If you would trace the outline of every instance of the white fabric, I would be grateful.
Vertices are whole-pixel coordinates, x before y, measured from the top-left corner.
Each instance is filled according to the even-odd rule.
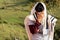
[[[30,15],[26,17],[24,22],[26,31],[28,36],[29,40],[53,40],[54,31],[55,24],[57,20],[55,17],[54,20],[52,22],[50,21],[54,18],[51,19],[51,15],[48,15],[47,17],[46,8],[45,4],[41,2],[44,7],[44,17],[42,21],[43,29],[43,34],[34,34],[34,35],[30,33],[29,26],[27,25],[31,25],[35,23],[33,23],[35,20],[33,14],[34,12],[35,14],[35,8],[38,3],[39,2],[37,2],[34,7],[33,7],[31,11],[31,15]],[[46,19],[48,16],[48,26],[50,26],[47,30],[46,27]],[[52,29],[53,29],[51,32],[51,22],[53,24],[54,24],[53,26],[52,24]],[[33,22],[32,23],[32,21],[33,21]]]
[[[42,2],[41,3],[44,7],[44,17],[42,23],[44,27],[43,30],[44,31],[46,30],[46,19],[47,15],[46,8],[45,4]],[[37,2],[34,6],[31,11],[31,15],[32,15],[36,12],[35,9],[35,8],[39,2]],[[43,31],[43,33],[44,35],[45,33]]]
[[[44,31],[45,34],[36,34],[31,36],[31,38],[30,38],[31,40],[53,40],[53,35],[54,35],[54,28],[56,24],[52,25],[52,28],[53,30],[51,31],[51,27],[49,29],[47,29]],[[35,21],[33,17],[31,18],[32,20],[30,20],[31,15],[26,18],[28,18],[27,20],[25,20],[25,24],[27,25],[25,26],[27,28],[27,27],[30,27],[28,25],[31,25],[34,24],[32,21]],[[51,17],[50,17],[51,15],[48,15],[49,18],[47,19],[50,20]],[[55,18],[54,20],[55,20],[55,23],[58,20]],[[29,34],[30,37],[30,35],[29,32],[27,34]],[[51,22],[49,21],[49,23]],[[28,31],[30,31],[29,29]],[[26,23],[27,23],[27,24]],[[51,25],[50,26],[51,26]],[[27,30],[26,30],[27,31]],[[51,32],[50,32],[51,31]]]

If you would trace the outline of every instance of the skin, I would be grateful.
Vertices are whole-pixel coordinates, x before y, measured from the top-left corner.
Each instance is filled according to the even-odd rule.
[[[40,12],[36,12],[38,22],[42,22],[41,21],[44,15],[44,11]],[[29,40],[31,40],[32,34],[30,32],[29,30],[28,32],[29,28],[27,28],[27,32],[28,34]],[[37,32],[41,31],[39,30],[38,28]]]
[[[40,12],[36,12],[38,22],[40,23],[42,20],[44,16],[44,11]]]
[[[44,11],[40,12],[36,12],[37,20],[39,23],[41,22],[44,16]],[[39,30],[38,28],[37,32],[41,31]]]

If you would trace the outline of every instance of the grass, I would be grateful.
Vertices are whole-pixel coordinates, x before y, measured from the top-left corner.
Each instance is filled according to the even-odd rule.
[[[4,24],[0,24],[0,40],[5,40],[7,39],[12,40],[16,38],[18,39],[22,39],[23,40],[23,38],[28,38],[23,36],[26,36],[26,33],[24,28],[23,28],[19,25],[12,25]],[[22,29],[23,29],[23,30],[22,31]],[[2,38],[3,39],[1,39],[1,38]]]
[[[10,7],[6,9],[0,9],[0,40],[16,40],[17,39],[17,40],[27,40],[27,36],[26,36],[27,35],[24,27],[24,19],[26,17],[26,15],[28,15],[29,12],[24,10],[20,10],[21,8],[24,8],[22,6],[17,6],[15,8],[14,7]],[[27,14],[25,15],[25,14]],[[19,7],[20,7],[20,8]],[[18,8],[19,8],[19,9]]]
[[[28,37],[27,37],[26,31],[25,31],[25,28],[24,28],[24,20],[26,16],[29,15],[30,11],[31,10],[33,3],[28,3],[26,2],[27,0],[23,0],[21,1],[21,0],[18,0],[17,2],[20,2],[20,4],[19,5],[15,5],[16,4],[16,1],[13,0],[8,0],[9,1],[5,0],[5,2],[10,4],[7,4],[5,5],[3,0],[0,0],[0,40],[28,40]],[[55,28],[55,38],[54,38],[55,40],[59,40],[60,38],[59,39],[60,35],[59,35],[59,32],[60,32],[59,29],[60,29],[60,15],[59,14],[60,12],[59,10],[60,10],[60,8],[57,8],[57,7],[56,8],[50,8],[48,11],[48,13],[54,16],[58,19],[57,24]],[[21,2],[24,2],[22,5]],[[10,3],[12,3],[11,5]],[[9,7],[7,7],[8,5]],[[26,3],[25,2],[26,2]],[[13,4],[13,5],[12,4]],[[12,5],[12,6],[11,6]],[[14,5],[15,5],[15,6]],[[3,7],[3,8],[2,7]]]

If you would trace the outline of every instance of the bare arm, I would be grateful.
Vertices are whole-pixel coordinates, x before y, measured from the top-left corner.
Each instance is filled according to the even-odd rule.
[[[29,20],[26,18],[24,21],[25,27],[28,37],[29,40],[31,40],[32,34],[30,33],[29,26],[27,25]]]

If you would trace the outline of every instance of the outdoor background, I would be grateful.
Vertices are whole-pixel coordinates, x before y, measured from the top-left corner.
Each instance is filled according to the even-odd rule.
[[[0,40],[28,40],[28,39],[25,29],[24,24],[24,20],[27,15],[29,15],[32,8],[36,2],[44,2],[46,4],[47,8],[47,13],[52,15],[58,19],[55,29],[54,40],[60,40],[60,0],[0,0]]]

